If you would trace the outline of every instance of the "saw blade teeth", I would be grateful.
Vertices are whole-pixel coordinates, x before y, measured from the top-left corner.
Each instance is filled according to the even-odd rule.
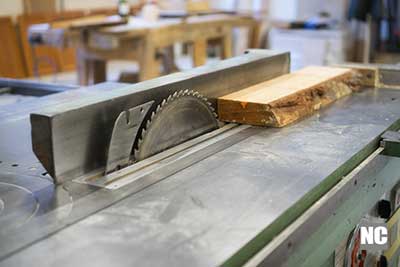
[[[153,114],[149,120],[147,120],[145,127],[146,128],[142,130],[144,130],[148,128],[150,125],[151,121],[154,117],[154,116]]]
[[[145,152],[149,150],[148,145],[148,140],[152,140],[146,137],[154,133],[154,128],[158,121],[160,116],[162,117],[163,111],[168,106],[172,104],[180,98],[195,98],[199,101],[203,102],[203,105],[207,107],[211,116],[217,121],[218,116],[215,111],[215,109],[208,99],[198,92],[194,90],[188,89],[178,90],[171,94],[166,98],[164,98],[161,102],[151,114],[150,118],[147,121],[139,136],[136,147],[133,152],[135,159],[139,161],[147,157]]]
[[[144,136],[142,132],[142,137],[140,138],[139,138],[137,146],[137,149],[135,150],[135,154],[136,156],[138,152],[141,144],[143,143],[143,135]]]

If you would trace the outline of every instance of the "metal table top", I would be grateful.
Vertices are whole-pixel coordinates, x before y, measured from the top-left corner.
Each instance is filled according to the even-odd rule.
[[[35,158],[29,148],[29,126],[27,118],[22,116],[15,120],[10,119],[0,125],[0,160],[4,159],[0,173],[0,224],[10,226],[0,232],[0,266],[24,266],[33,263],[40,266],[210,266],[222,264],[261,231],[265,229],[312,191],[319,187],[326,178],[400,119],[400,91],[385,89],[377,90],[370,89],[340,100],[329,107],[302,121],[282,129],[261,128],[248,138],[189,167],[135,194],[129,194],[129,185],[117,190],[109,191],[72,183],[54,188],[49,179],[39,174],[42,170],[39,165],[35,171],[30,169]],[[6,186],[19,185],[8,196]],[[19,166],[11,167],[11,160],[21,159]],[[16,139],[21,140],[21,150],[14,144]],[[7,210],[8,205],[19,211]]]

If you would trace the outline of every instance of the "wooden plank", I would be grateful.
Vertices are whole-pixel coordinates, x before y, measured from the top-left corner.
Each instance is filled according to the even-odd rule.
[[[12,22],[11,17],[0,17],[0,33],[1,37],[0,48],[0,77],[19,78],[26,77],[26,73],[21,50],[18,42],[16,30]]]
[[[307,68],[255,85],[219,98],[218,99],[218,110],[219,118],[224,121],[264,126],[282,127],[294,122],[304,117],[342,97],[351,93],[353,89],[357,88],[358,81],[357,79],[358,75],[353,70],[344,68],[322,67],[307,67]]]

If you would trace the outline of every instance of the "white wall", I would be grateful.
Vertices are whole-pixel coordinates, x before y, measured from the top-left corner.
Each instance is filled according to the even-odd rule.
[[[249,11],[259,11],[268,8],[268,4],[269,0],[222,0],[218,1],[209,1],[211,7],[218,9],[234,10],[237,8],[238,10]]]
[[[306,19],[316,15],[318,13],[322,12],[326,12],[330,13],[332,17],[341,21],[345,19],[347,11],[347,0],[322,0],[324,1],[318,0],[299,0],[298,9],[298,18],[302,20],[302,19]]]
[[[272,20],[287,21],[292,21],[297,19],[297,11],[298,1],[300,0],[271,0],[270,3],[270,9],[269,13]]]
[[[12,16],[14,17],[22,13],[23,9],[23,4],[22,0],[0,0],[0,16]]]
[[[345,19],[347,11],[347,6],[348,0],[270,0],[270,11],[271,19],[276,20],[290,21],[297,20],[303,20],[314,16],[323,11],[328,12],[332,15],[332,17],[341,21]]]

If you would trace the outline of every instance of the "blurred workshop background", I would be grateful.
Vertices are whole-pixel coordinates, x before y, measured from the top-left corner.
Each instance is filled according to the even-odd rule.
[[[400,7],[397,0],[231,0],[209,1],[160,0],[156,1],[126,0],[0,0],[0,77],[31,79],[49,82],[86,85],[107,81],[137,82],[173,72],[205,64],[212,64],[216,60],[242,54],[247,48],[266,48],[291,51],[292,71],[308,65],[330,65],[346,61],[361,62],[398,63],[400,46],[399,37],[399,19]]]

